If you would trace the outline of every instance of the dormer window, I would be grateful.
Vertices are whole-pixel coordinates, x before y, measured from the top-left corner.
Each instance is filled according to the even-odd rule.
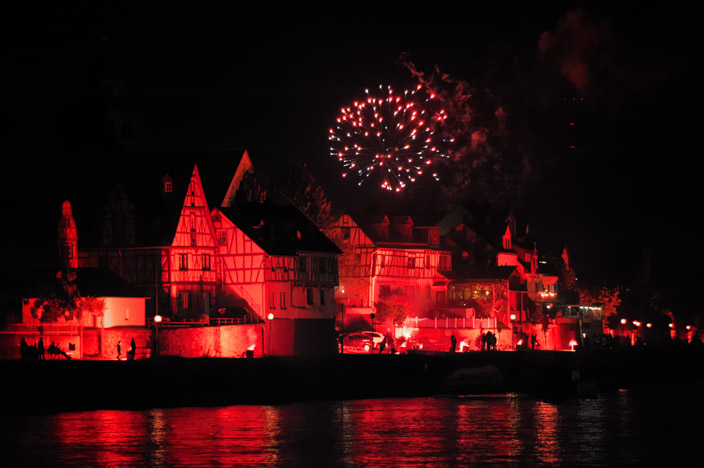
[[[162,190],[164,194],[171,193],[173,192],[173,179],[167,172],[162,179]]]

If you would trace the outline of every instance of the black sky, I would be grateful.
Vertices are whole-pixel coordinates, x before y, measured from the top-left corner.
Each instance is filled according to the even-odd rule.
[[[397,63],[404,51],[419,69],[431,74],[434,66],[492,96],[508,110],[508,140],[530,155],[528,176],[515,203],[531,218],[533,230],[569,247],[579,268],[594,281],[631,282],[647,258],[653,263],[653,273],[661,284],[689,288],[702,257],[696,241],[701,186],[697,172],[698,134],[701,127],[701,34],[690,2],[651,6],[630,2],[563,2],[405,2],[400,5],[351,3],[335,9],[269,5],[245,9],[242,3],[226,7],[166,3],[87,2],[79,6],[12,6],[5,12],[5,59],[2,84],[7,170],[4,177],[18,206],[41,204],[43,190],[61,191],[68,174],[113,165],[99,149],[97,122],[105,104],[99,98],[104,81],[119,83],[124,106],[142,113],[145,146],[157,149],[247,149],[260,166],[299,159],[306,161],[333,196],[359,197],[340,184],[338,168],[328,155],[326,135],[340,107],[361,96],[365,88],[387,83],[401,89],[415,83],[409,72]],[[579,88],[561,72],[576,59],[589,74],[589,81]],[[547,32],[555,41],[549,55],[539,53],[539,39]],[[566,108],[564,98],[584,98],[578,112]],[[566,119],[577,116],[578,133],[565,127]],[[575,151],[565,151],[565,141],[578,141]],[[582,22],[567,21],[578,12]]]

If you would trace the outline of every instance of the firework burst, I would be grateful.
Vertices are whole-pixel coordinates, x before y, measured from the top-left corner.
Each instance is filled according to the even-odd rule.
[[[435,136],[435,129],[448,117],[443,109],[431,113],[429,103],[435,96],[425,94],[424,88],[419,85],[416,89],[398,94],[390,87],[380,86],[376,95],[365,89],[367,99],[354,102],[350,107],[342,107],[335,127],[329,130],[330,152],[343,166],[342,177],[356,177],[359,186],[371,179],[383,189],[399,192],[422,177],[428,175],[439,181],[436,164],[447,156],[443,148],[446,142]]]

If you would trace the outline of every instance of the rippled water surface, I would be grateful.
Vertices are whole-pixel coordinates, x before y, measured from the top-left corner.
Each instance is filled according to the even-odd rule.
[[[214,408],[184,408],[137,411],[98,411],[26,416],[6,416],[2,421],[2,450],[0,461],[2,466],[289,466],[473,466],[490,464],[508,466],[574,465],[593,466],[654,465],[666,466],[679,465],[689,466],[701,459],[699,447],[704,433],[700,427],[697,407],[679,399],[653,396],[644,398],[622,391],[590,399],[553,403],[523,397],[427,398],[304,403],[275,406],[237,406]]]

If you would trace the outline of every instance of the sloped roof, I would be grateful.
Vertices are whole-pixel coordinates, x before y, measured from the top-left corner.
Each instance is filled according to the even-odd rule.
[[[133,207],[136,227],[136,246],[154,246],[171,245],[193,170],[197,166],[209,207],[218,206],[227,190],[242,154],[238,151],[180,151],[176,152],[130,152],[111,172],[94,174],[86,182],[85,192],[78,201],[71,200],[79,236],[79,248],[102,246],[102,219],[105,206],[114,194],[122,190]],[[173,191],[168,194],[163,193],[163,179],[168,175],[173,181]]]
[[[100,297],[123,297],[142,298],[147,296],[113,272],[103,268],[79,268],[74,270],[76,274],[75,284],[81,296]],[[24,283],[20,292],[23,297],[33,297],[42,286],[56,286],[59,269],[44,268],[32,270],[30,274],[24,278]]]
[[[358,211],[351,211],[346,212],[362,230],[371,241],[376,244],[382,243],[386,245],[392,244],[396,244],[400,246],[411,244],[421,244],[430,248],[437,248],[437,246],[429,246],[427,240],[422,241],[416,233],[416,228],[431,227],[434,225],[428,224],[420,224],[416,223],[416,217],[406,214],[398,214]],[[388,222],[388,238],[380,237],[373,226]],[[413,230],[410,239],[403,236],[401,231],[395,227],[408,226],[410,224]]]
[[[148,297],[114,273],[106,269],[100,268],[81,268],[76,270],[76,285],[82,296],[103,297],[132,297],[137,298],[144,297]]]
[[[449,279],[455,281],[493,281],[497,280],[504,281],[509,279],[515,271],[516,267],[514,266],[473,266],[473,267],[464,272],[443,272],[443,275]]]
[[[320,231],[316,225],[303,213],[296,206],[270,203],[239,202],[236,206],[218,208],[221,212],[269,255],[278,255],[295,256],[299,251],[334,253],[338,254],[342,253],[338,247]]]

